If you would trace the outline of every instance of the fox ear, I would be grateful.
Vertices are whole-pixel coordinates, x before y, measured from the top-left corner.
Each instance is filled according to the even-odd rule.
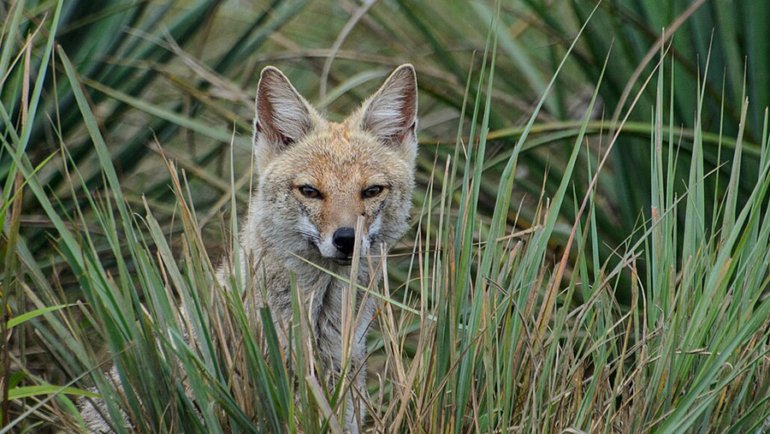
[[[417,84],[415,70],[411,64],[404,64],[395,69],[378,91],[364,104],[362,123],[363,129],[372,133],[380,139],[389,144],[415,149],[417,145],[416,135],[417,117]]]
[[[300,95],[281,71],[269,65],[262,70],[256,97],[256,114],[254,122],[254,144],[256,145],[263,139],[273,146],[285,147],[299,140],[313,128],[312,108]]]

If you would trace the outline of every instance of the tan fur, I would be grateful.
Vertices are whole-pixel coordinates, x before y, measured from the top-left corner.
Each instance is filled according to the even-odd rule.
[[[355,228],[359,217],[363,217],[363,232],[359,235],[361,257],[376,257],[399,239],[407,229],[414,181],[414,166],[417,148],[416,132],[417,92],[415,73],[412,65],[403,65],[395,70],[379,90],[340,124],[326,120],[296,91],[278,69],[269,66],[263,70],[257,92],[254,143],[260,185],[251,200],[239,244],[241,278],[253,288],[265,287],[267,299],[254,300],[256,306],[269,305],[278,330],[288,330],[292,319],[290,283],[293,275],[305,301],[317,355],[323,363],[331,386],[338,380],[342,367],[342,314],[349,286],[308,261],[339,275],[350,276],[350,259],[335,242],[335,233],[346,228]],[[365,337],[376,307],[373,298],[358,294],[355,304],[356,322],[350,356],[350,379],[358,396],[365,394]],[[355,433],[363,420],[363,404],[355,405],[349,393],[346,403],[345,431]],[[369,268],[369,260],[362,260],[356,280],[365,287],[380,279],[379,267]],[[227,260],[217,275],[225,287],[233,270]],[[309,186],[320,194],[309,198],[302,190]],[[364,197],[370,187],[379,192],[372,197]],[[282,343],[286,348],[286,335],[279,332]]]

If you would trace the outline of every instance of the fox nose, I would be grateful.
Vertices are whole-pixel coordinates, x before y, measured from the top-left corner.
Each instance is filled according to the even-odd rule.
[[[354,248],[355,240],[355,232],[353,228],[349,227],[344,227],[338,229],[333,233],[332,240],[333,245],[343,254],[346,256],[351,256],[353,252]]]

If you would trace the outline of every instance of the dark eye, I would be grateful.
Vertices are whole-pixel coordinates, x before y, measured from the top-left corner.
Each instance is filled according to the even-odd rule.
[[[321,199],[322,195],[320,191],[315,188],[308,185],[304,185],[299,187],[298,188],[298,189],[303,196],[307,198],[316,199]]]
[[[381,193],[384,189],[384,187],[377,185],[373,186],[371,186],[362,191],[362,197],[366,199],[367,198],[373,198],[381,194]]]

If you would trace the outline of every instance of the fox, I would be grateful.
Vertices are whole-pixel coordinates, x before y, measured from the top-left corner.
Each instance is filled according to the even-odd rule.
[[[329,121],[301,95],[278,68],[267,66],[261,72],[256,94],[253,127],[253,147],[257,186],[250,199],[247,214],[236,244],[237,253],[219,267],[215,278],[226,289],[236,269],[241,279],[259,279],[264,291],[254,291],[254,305],[269,308],[284,354],[289,350],[288,333],[292,320],[292,287],[302,293],[317,360],[321,361],[329,387],[334,387],[343,377],[354,391],[345,395],[344,432],[358,433],[365,417],[364,400],[353,398],[365,396],[366,370],[366,336],[376,314],[377,300],[367,294],[350,295],[351,284],[336,276],[348,276],[360,287],[369,287],[381,278],[382,268],[372,264],[372,257],[383,258],[409,227],[418,147],[417,132],[418,93],[416,72],[412,64],[403,64],[392,72],[378,90],[341,122]],[[89,433],[111,432],[99,402],[88,401],[80,408]],[[342,325],[346,311],[354,313],[355,321],[347,341]],[[117,385],[117,372],[108,374]],[[260,321],[255,313],[253,321]]]

